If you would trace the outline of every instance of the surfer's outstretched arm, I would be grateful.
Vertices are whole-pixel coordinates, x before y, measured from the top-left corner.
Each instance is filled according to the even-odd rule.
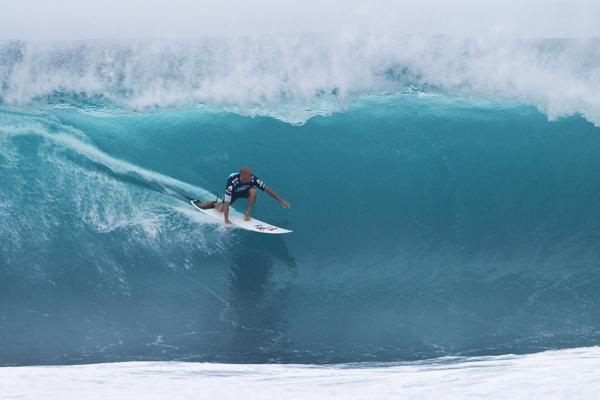
[[[291,208],[291,204],[287,201],[279,196],[269,187],[265,190],[271,197],[272,197],[278,201],[281,205],[282,207],[287,208]]]

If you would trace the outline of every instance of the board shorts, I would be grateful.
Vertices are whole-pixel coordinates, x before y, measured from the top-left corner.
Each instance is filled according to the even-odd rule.
[[[242,198],[248,198],[249,196],[249,190],[238,193],[233,193],[231,197],[231,200],[229,204],[232,205],[237,199]]]
[[[250,187],[249,189],[239,192],[233,192],[231,196],[231,200],[229,204],[232,205],[237,199],[242,198],[248,198],[249,196]]]

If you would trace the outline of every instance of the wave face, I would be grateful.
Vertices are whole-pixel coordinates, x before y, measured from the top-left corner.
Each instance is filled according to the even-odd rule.
[[[411,360],[441,356],[516,353],[597,344],[600,339],[600,305],[598,261],[600,257],[600,136],[597,126],[578,115],[551,121],[537,107],[519,102],[452,95],[436,90],[378,92],[356,87],[372,83],[352,81],[354,94],[346,98],[343,90],[298,117],[298,105],[316,102],[312,86],[298,103],[296,92],[275,90],[275,99],[255,94],[262,113],[247,113],[248,87],[239,87],[241,100],[223,95],[226,105],[208,102],[202,107],[183,106],[190,98],[175,107],[132,108],[144,88],[145,74],[116,77],[114,87],[103,69],[79,56],[102,46],[74,44],[73,59],[81,58],[81,70],[60,58],[11,61],[8,74],[5,60],[27,51],[38,55],[26,44],[13,44],[3,49],[2,103],[0,107],[0,361],[1,365],[139,360],[186,360],[224,362],[290,362],[315,363]],[[260,196],[255,215],[295,231],[290,236],[272,237],[239,231],[224,232],[192,209],[180,195],[201,196],[211,190],[222,191],[226,175],[243,165],[251,165],[257,174],[295,206],[285,211],[265,195]],[[86,74],[102,76],[89,90],[82,89]],[[175,69],[173,90],[186,86]],[[125,52],[111,62],[125,65],[131,57]]]

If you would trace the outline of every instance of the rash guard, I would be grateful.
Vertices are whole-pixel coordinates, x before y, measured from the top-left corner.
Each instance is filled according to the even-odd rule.
[[[253,174],[249,183],[242,183],[240,180],[240,172],[230,174],[227,180],[224,199],[224,202],[231,204],[238,198],[247,198],[249,194],[249,189],[252,187],[258,187],[261,191],[265,191],[268,187],[263,181],[259,179]]]

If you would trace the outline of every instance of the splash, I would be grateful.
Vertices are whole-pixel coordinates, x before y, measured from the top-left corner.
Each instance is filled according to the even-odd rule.
[[[296,35],[244,37],[226,37],[190,40],[78,41],[45,43],[16,41],[0,43],[0,99],[7,104],[23,105],[32,103],[73,104],[83,107],[120,107],[136,110],[189,106],[200,106],[252,116],[270,116],[295,124],[302,124],[312,117],[345,110],[365,96],[405,93],[441,94],[502,101],[518,101],[535,106],[552,119],[579,114],[598,125],[600,120],[600,39],[555,39],[533,40],[380,34]]]

